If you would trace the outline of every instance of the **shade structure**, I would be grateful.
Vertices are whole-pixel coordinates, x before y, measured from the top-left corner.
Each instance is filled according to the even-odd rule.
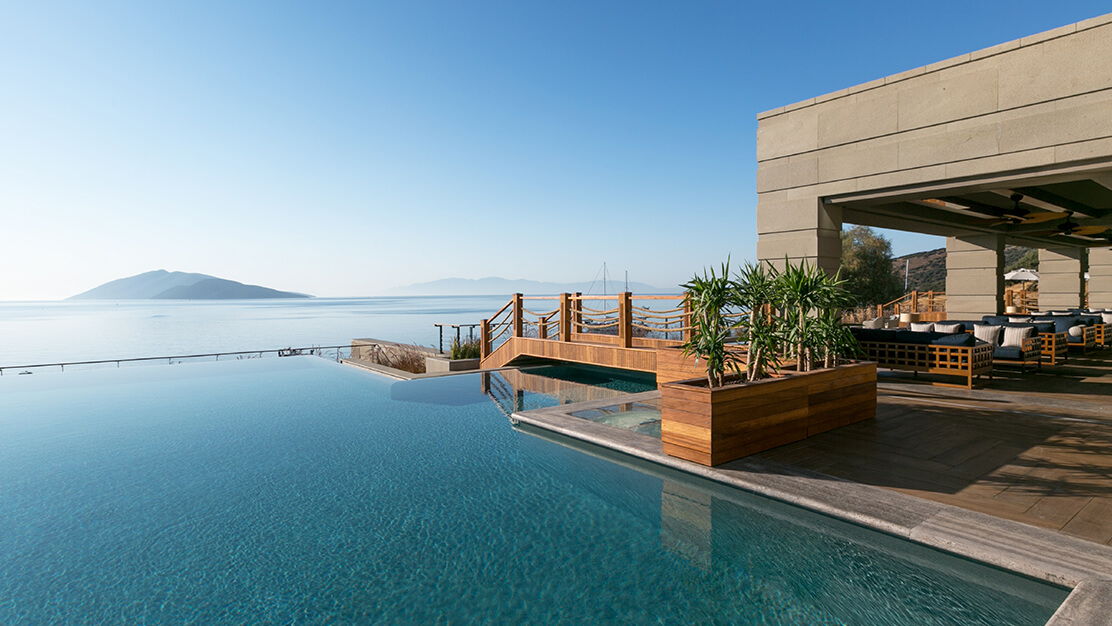
[[[1018,268],[1018,269],[1005,273],[1004,280],[1023,281],[1038,281],[1039,277],[1038,272],[1034,270],[1023,268]]]

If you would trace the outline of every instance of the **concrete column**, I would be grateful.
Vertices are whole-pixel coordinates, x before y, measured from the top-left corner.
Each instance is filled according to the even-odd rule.
[[[1086,249],[1074,247],[1061,247],[1057,248],[1039,249],[1039,310],[1046,311],[1076,308],[1083,306],[1085,285],[1084,274],[1087,270],[1088,256]]]
[[[1088,284],[1089,294],[1089,304],[1091,308],[1102,309],[1112,309],[1112,248],[1093,248],[1088,251],[1090,280]]]
[[[760,261],[768,261],[778,268],[783,268],[785,256],[794,264],[804,260],[816,264],[830,274],[837,272],[841,263],[841,207],[826,205],[817,196],[799,200],[782,200],[782,193],[773,193],[759,194],[757,212],[757,256]]]
[[[1003,313],[1004,271],[1004,241],[1001,235],[984,234],[947,238],[946,310],[948,319],[961,320],[980,320],[983,315],[995,315]]]

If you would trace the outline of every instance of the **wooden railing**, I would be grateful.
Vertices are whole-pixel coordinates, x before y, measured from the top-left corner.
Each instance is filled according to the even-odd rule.
[[[946,308],[946,292],[924,291],[913,291],[890,302],[876,307],[876,316],[881,317],[906,313],[929,313],[944,312]],[[1015,312],[1021,313],[1038,312],[1038,292],[1021,289],[1004,291],[1004,307],[1015,307]]]
[[[1038,312],[1038,291],[1029,291],[1022,288],[1017,290],[1006,290],[1004,294],[1004,299],[1005,311],[1009,311],[1008,307],[1014,307],[1017,313]]]
[[[690,328],[690,312],[684,309],[681,296],[634,295],[630,292],[624,292],[611,296],[595,296],[578,293],[564,293],[557,296],[525,296],[515,293],[510,301],[489,318],[480,321],[480,345],[482,358],[486,358],[509,337],[528,337],[566,342],[600,342],[627,348],[634,347],[634,338],[640,338],[639,343],[654,340],[669,343],[677,343],[686,339]],[[666,308],[636,305],[659,301],[674,301],[677,306]],[[616,306],[606,309],[608,301],[616,301]]]
[[[945,311],[946,296],[945,292],[927,291],[913,291],[888,303],[877,305],[876,312],[877,317],[883,317],[891,315],[899,315],[903,313],[932,313]]]

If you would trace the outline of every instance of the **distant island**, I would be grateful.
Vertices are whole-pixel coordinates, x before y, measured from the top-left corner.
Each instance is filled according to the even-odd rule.
[[[595,295],[611,295],[627,290],[624,281],[609,281],[604,288],[601,282],[566,283],[546,282],[518,279],[509,279],[498,277],[490,277],[479,279],[450,278],[398,287],[384,291],[383,295],[404,296],[449,295],[509,295],[515,293],[530,295],[553,295],[566,292],[571,293],[580,292]],[[679,294],[682,290],[678,286],[669,288],[661,288],[637,282],[630,282],[627,289],[635,295]]]
[[[114,280],[69,298],[73,300],[172,299],[191,300],[306,298],[313,297],[305,294],[281,291],[201,274],[156,270],[134,276]]]

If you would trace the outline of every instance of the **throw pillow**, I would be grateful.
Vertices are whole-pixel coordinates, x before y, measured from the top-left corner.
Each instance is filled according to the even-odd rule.
[[[949,334],[958,333],[964,333],[964,326],[960,323],[934,323],[934,331],[936,332]]]
[[[994,325],[975,324],[974,327],[974,334],[977,339],[984,341],[994,346],[998,346],[1000,333],[1002,326]]]
[[[1073,326],[1068,329],[1069,336],[1074,337],[1082,337],[1084,333],[1084,326],[1079,325],[1077,326]]]
[[[1030,321],[1031,317],[1009,317],[1008,320],[1011,323],[1026,323]]]
[[[883,318],[874,318],[876,319],[867,320],[863,322],[863,327],[867,329],[880,329],[884,327],[884,322]]]
[[[1022,348],[1024,340],[1032,334],[1035,329],[1029,325],[1024,327],[1005,327],[1003,337],[1002,346],[1007,347],[1017,347]]]
[[[934,323],[921,323],[911,322],[910,325],[911,330],[915,332],[934,332]]]
[[[1101,312],[1103,323],[1108,324],[1112,324],[1112,312]]]

